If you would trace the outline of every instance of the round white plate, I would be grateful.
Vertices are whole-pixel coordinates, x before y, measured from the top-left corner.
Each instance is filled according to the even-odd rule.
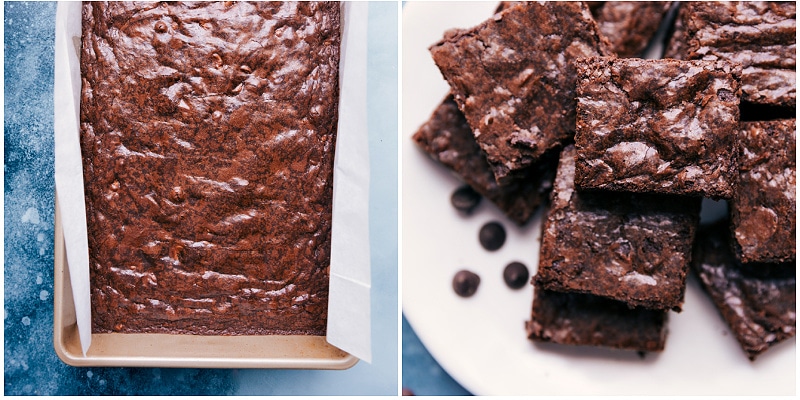
[[[482,395],[552,395],[557,394],[632,395],[701,395],[794,394],[796,390],[795,338],[775,346],[753,362],[749,361],[710,301],[694,279],[689,279],[683,313],[670,313],[669,332],[665,351],[660,354],[649,354],[642,360],[635,352],[547,344],[535,344],[526,339],[524,323],[530,317],[532,287],[512,291],[503,283],[502,270],[510,261],[522,261],[534,274],[538,259],[541,212],[523,228],[518,228],[485,199],[470,217],[462,216],[449,204],[450,194],[462,183],[447,170],[437,164],[415,146],[410,137],[448,93],[448,87],[430,57],[428,47],[438,41],[447,29],[472,27],[491,15],[498,3],[408,2],[403,9],[402,64],[402,270],[403,311],[425,346],[448,373],[472,393]],[[478,243],[478,231],[483,224],[493,220],[501,221],[508,233],[508,239],[500,250],[488,253]],[[451,286],[452,276],[463,267],[481,276],[480,288],[473,297],[465,299],[455,295]]]

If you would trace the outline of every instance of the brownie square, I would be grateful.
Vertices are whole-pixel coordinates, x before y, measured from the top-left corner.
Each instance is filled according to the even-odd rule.
[[[504,186],[498,185],[488,163],[463,115],[450,94],[437,108],[429,120],[414,134],[413,139],[419,146],[435,160],[451,170],[476,191],[492,202],[516,223],[521,225],[528,221],[538,206],[546,201],[552,185],[558,160],[558,151],[552,151],[528,169],[526,179],[517,181]]]
[[[712,300],[750,360],[754,360],[759,355],[775,344],[795,336],[796,332],[796,262],[769,264],[760,263],[744,264],[739,263],[731,251],[731,234],[727,220],[723,220],[713,225],[702,227],[698,233],[694,251],[692,267],[699,277],[703,287]]]
[[[626,1],[605,2],[598,8],[596,18],[601,34],[607,38],[611,44],[613,49],[619,57],[635,57],[643,52],[654,35],[670,6],[670,2]]]
[[[781,262],[795,260],[796,256],[796,121],[792,119],[760,122],[751,122],[741,123],[739,134],[740,145],[738,189],[731,202],[731,214],[735,237],[734,246],[738,258],[743,262]]]
[[[739,119],[739,68],[725,62],[625,59],[595,57],[578,61],[576,146],[577,150],[576,186],[583,189],[594,188],[623,191],[664,193],[702,196],[714,198],[732,198],[736,176],[736,135]]]
[[[536,280],[547,289],[564,292],[573,291],[592,294],[624,302],[630,305],[656,309],[681,309],[685,287],[685,277],[689,267],[692,243],[699,218],[701,198],[638,193],[619,193],[604,191],[577,191],[574,186],[575,166],[575,147],[569,145],[562,152],[551,198],[551,206],[544,224],[538,270]]]
[[[725,60],[742,65],[742,102],[792,107],[796,106],[796,2],[688,2],[682,4],[678,19],[681,29],[676,29],[670,48],[665,57],[689,60]]]
[[[663,351],[666,342],[668,317],[666,311],[637,308],[631,309],[625,303],[588,294],[576,293],[563,293],[547,290],[537,284],[534,293],[531,321],[526,322],[526,331],[530,340],[572,345],[588,345],[640,351]]]
[[[456,102],[464,114],[500,185],[511,181],[548,151],[573,136],[575,121],[575,71],[571,61],[581,57],[612,54],[608,43],[598,35],[597,26],[585,4],[576,2],[566,3],[549,2],[520,4],[506,9],[474,28],[467,30],[451,30],[446,33],[444,39],[430,48],[434,60],[451,87]]]

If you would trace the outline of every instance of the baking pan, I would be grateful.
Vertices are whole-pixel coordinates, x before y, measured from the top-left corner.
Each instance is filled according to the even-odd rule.
[[[239,336],[213,336],[174,334],[157,334],[93,333],[91,346],[86,356],[82,354],[75,315],[59,207],[56,200],[55,215],[54,272],[54,344],[56,352],[61,360],[72,366],[177,367],[186,368],[270,368],[293,369],[347,369],[359,362],[356,357],[329,344],[324,336],[286,335]]]

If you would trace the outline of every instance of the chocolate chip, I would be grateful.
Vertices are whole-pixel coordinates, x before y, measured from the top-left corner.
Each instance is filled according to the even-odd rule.
[[[519,262],[513,262],[508,264],[504,270],[503,275],[505,282],[510,288],[514,289],[518,289],[524,287],[528,282],[529,276],[529,272],[526,266]]]
[[[465,270],[461,270],[454,276],[452,284],[454,292],[462,297],[469,297],[475,294],[480,283],[480,277],[476,274],[470,271]]]
[[[480,203],[481,195],[468,185],[464,185],[454,191],[451,197],[451,204],[458,210],[468,214]]]
[[[482,226],[479,233],[479,240],[481,244],[486,250],[493,251],[497,250],[503,246],[506,238],[506,233],[504,228],[500,223],[492,221]]]

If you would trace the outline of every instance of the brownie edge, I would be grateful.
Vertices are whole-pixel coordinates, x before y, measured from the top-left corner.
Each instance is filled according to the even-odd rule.
[[[526,330],[529,339],[540,342],[551,342],[560,344],[598,346],[638,351],[657,352],[664,350],[667,334],[667,324],[668,316],[666,311],[644,309],[640,308],[631,309],[624,303],[588,294],[576,293],[564,293],[549,291],[536,284],[534,291],[534,299],[530,321],[526,322]]]

